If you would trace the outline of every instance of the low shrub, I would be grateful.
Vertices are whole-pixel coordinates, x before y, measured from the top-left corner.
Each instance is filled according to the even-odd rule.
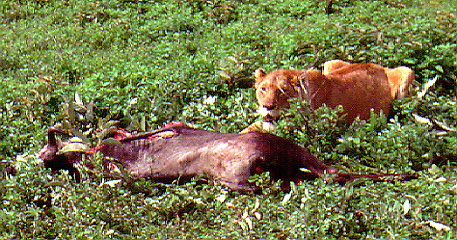
[[[432,0],[316,1],[299,2],[295,0],[279,1],[236,0],[174,2],[142,0],[61,1],[47,0],[13,0],[0,2],[0,175],[0,237],[7,239],[43,238],[99,239],[164,238],[212,238],[344,239],[369,238],[450,239],[456,237],[456,124],[456,22],[455,4],[451,1]],[[241,195],[203,177],[184,184],[163,184],[147,179],[133,181],[128,179],[115,180],[103,178],[101,169],[91,169],[79,164],[84,179],[78,185],[66,172],[51,174],[33,154],[45,143],[47,126],[54,125],[70,130],[94,146],[113,125],[135,131],[153,130],[171,121],[181,120],[200,128],[225,132],[237,132],[257,120],[252,73],[259,66],[268,71],[280,68],[320,68],[325,61],[336,58],[353,62],[372,62],[388,67],[406,65],[416,72],[413,94],[409,98],[394,103],[392,116],[372,116],[369,122],[359,121],[349,126],[340,121],[339,111],[325,108],[310,113],[304,104],[293,103],[287,117],[281,121],[275,133],[304,146],[321,159],[344,171],[361,172],[415,173],[419,178],[406,182],[374,183],[360,179],[344,186],[321,180],[300,183],[289,193],[280,191],[279,183],[270,181],[268,174],[252,177],[263,189],[263,195]],[[90,161],[101,161],[100,156]],[[11,175],[13,165],[17,172]]]

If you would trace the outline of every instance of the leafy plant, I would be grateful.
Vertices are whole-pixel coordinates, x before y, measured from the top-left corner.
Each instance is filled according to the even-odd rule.
[[[0,237],[6,239],[26,239],[33,238],[60,239],[203,238],[354,239],[367,238],[452,239],[456,237],[456,124],[456,40],[457,22],[454,1],[418,0],[331,1],[331,12],[328,1],[265,0],[175,1],[110,0],[92,1],[13,0],[0,2],[0,200]],[[313,154],[342,171],[361,172],[416,173],[419,179],[403,182],[381,183],[359,180],[343,186],[320,180],[293,185],[291,192],[281,192],[279,182],[272,182],[266,174],[251,177],[263,190],[263,195],[241,195],[205,178],[199,178],[187,183],[164,184],[148,179],[134,180],[130,178],[110,179],[103,177],[102,156],[85,159],[77,166],[83,177],[78,185],[68,173],[51,174],[33,154],[45,143],[47,126],[56,125],[77,135],[95,146],[114,125],[136,131],[152,130],[172,121],[181,120],[200,128],[225,132],[238,132],[257,119],[252,72],[260,66],[268,71],[280,68],[320,68],[324,62],[335,58],[355,62],[373,62],[387,67],[408,66],[415,70],[416,80],[411,97],[394,103],[392,116],[374,116],[368,121],[345,125],[338,114],[342,110],[323,108],[310,113],[304,104],[293,103],[287,117],[280,121],[275,133],[308,148]]]

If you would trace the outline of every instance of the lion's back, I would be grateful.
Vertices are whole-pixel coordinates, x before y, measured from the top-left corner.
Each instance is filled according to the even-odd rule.
[[[388,115],[390,111],[390,104],[392,100],[388,78],[383,68],[377,65],[368,63],[363,63],[359,64],[352,64],[336,70],[326,75],[327,80],[326,91],[322,91],[322,94],[327,96],[320,96],[323,98],[321,105],[324,103],[333,108],[339,105],[342,105],[346,114],[346,118],[350,123],[358,116],[362,119],[369,119],[370,115],[370,109],[374,109],[375,113],[383,112],[384,114]]]

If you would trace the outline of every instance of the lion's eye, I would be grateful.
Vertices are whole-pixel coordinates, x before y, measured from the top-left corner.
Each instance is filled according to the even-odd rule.
[[[266,88],[264,87],[263,87],[259,89],[263,92],[266,92]]]

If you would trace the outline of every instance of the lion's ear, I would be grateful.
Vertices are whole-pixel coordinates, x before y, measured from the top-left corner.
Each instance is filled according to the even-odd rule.
[[[265,74],[264,69],[260,68],[258,68],[255,72],[254,74],[256,79],[256,81],[261,79],[265,77],[266,76],[266,72]]]

